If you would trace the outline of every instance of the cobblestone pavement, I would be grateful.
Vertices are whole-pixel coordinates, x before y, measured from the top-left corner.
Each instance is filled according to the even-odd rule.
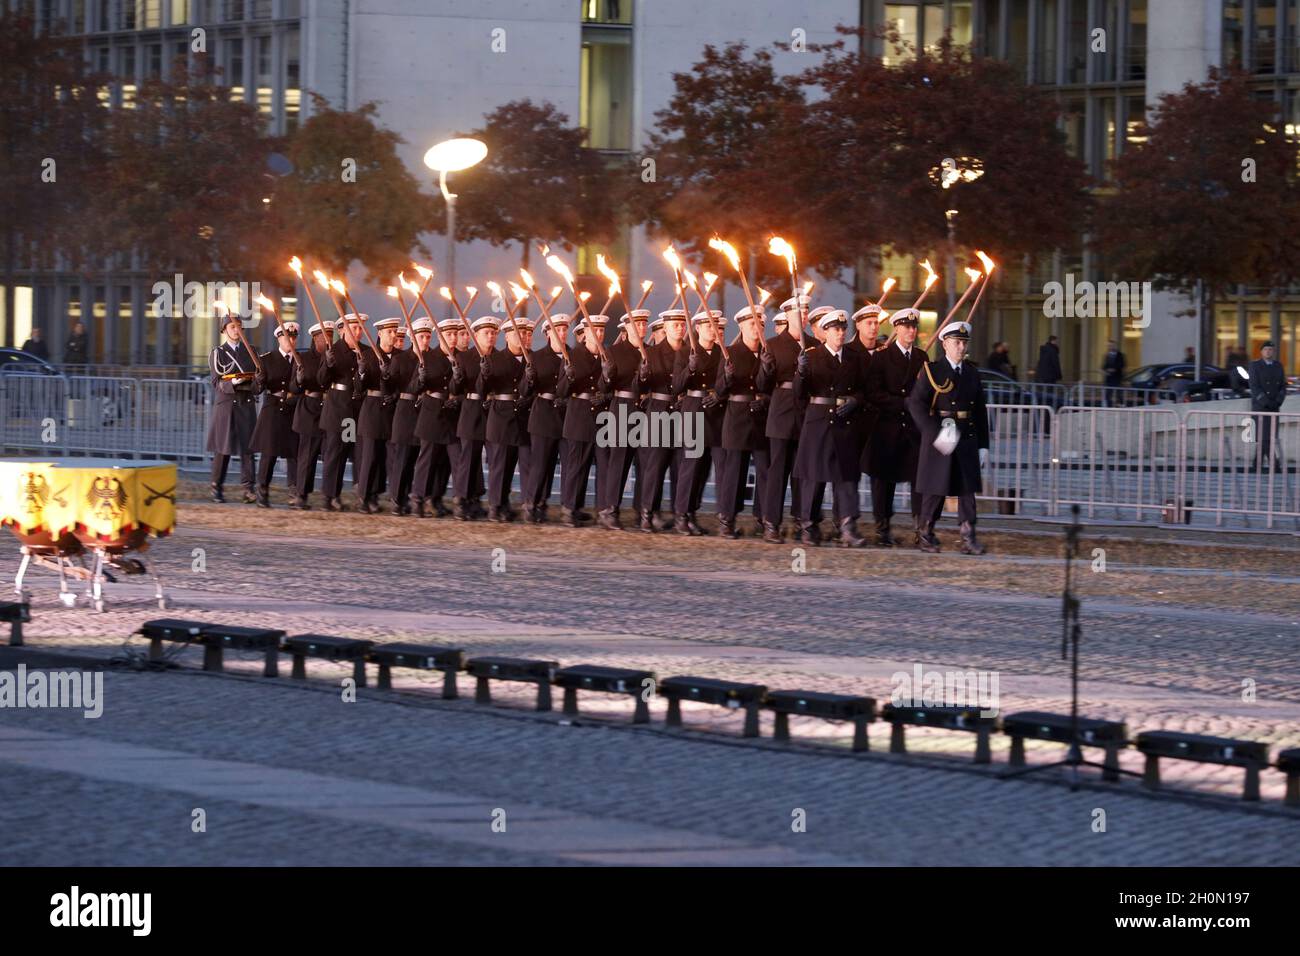
[[[199,651],[185,649],[167,673],[108,670],[104,717],[90,721],[71,711],[0,710],[0,792],[10,863],[601,863],[1260,864],[1300,862],[1300,815],[1281,807],[1282,775],[1266,771],[1260,805],[1240,803],[1241,770],[1164,760],[1165,795],[1092,782],[1071,793],[1055,776],[999,781],[1007,746],[995,738],[992,767],[972,766],[973,739],[964,733],[909,731],[907,758],[885,754],[885,728],[873,726],[871,753],[851,755],[844,726],[795,718],[795,745],[783,745],[739,740],[737,715],[722,709],[686,706],[687,732],[666,732],[657,700],[650,727],[631,727],[629,700],[584,696],[579,721],[532,712],[529,687],[497,684],[494,708],[436,698],[436,681],[395,674],[395,691],[362,690],[354,704],[341,701],[342,666],[312,661],[307,682],[258,678],[260,662],[231,655],[225,677],[197,672]],[[30,648],[119,659],[131,631],[149,617],[172,616],[391,640],[454,643],[472,653],[502,653],[702,675],[889,698],[895,671],[973,669],[997,672],[1001,710],[1068,710],[1068,670],[1060,655],[1060,566],[1052,534],[992,532],[990,557],[809,548],[805,573],[792,572],[789,546],[581,531],[183,505],[178,533],[146,555],[162,572],[173,607],[160,613],[140,579],[108,586],[109,614],[58,605],[50,572],[31,571]],[[1084,598],[1082,712],[1127,719],[1130,730],[1175,729],[1300,745],[1296,551],[1250,539],[1163,543],[1131,535],[1105,539],[1107,571],[1099,574],[1087,539],[1078,587]],[[1029,745],[1030,761],[1058,758],[1060,747]],[[192,808],[207,810],[208,832],[190,832]],[[1093,833],[1094,809],[1106,810],[1107,832]],[[492,831],[492,811],[505,810],[506,833]],[[806,811],[807,832],[791,832],[796,809]],[[1124,767],[1141,770],[1139,755],[1124,754]]]

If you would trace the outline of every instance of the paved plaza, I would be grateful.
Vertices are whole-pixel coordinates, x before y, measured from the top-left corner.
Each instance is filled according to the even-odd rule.
[[[687,704],[685,732],[664,728],[665,703],[652,700],[650,725],[631,726],[631,699],[583,695],[581,718],[532,711],[532,687],[495,683],[493,707],[476,706],[468,678],[457,701],[439,699],[440,675],[395,672],[393,691],[366,688],[344,701],[344,665],[309,661],[307,682],[260,677],[261,660],[228,654],[226,675],[202,673],[199,648],[179,650],[169,670],[138,669],[146,644],[130,634],[145,620],[165,616],[377,639],[455,644],[474,654],[504,654],[759,682],[771,687],[853,692],[888,701],[896,672],[978,670],[997,674],[1000,711],[1068,711],[1069,671],[1061,656],[1059,529],[1042,523],[1008,522],[987,529],[988,557],[956,555],[952,526],[940,527],[946,551],[807,549],[743,541],[277,510],[182,502],[176,534],[143,556],[161,571],[172,606],[160,612],[142,578],[107,586],[108,612],[60,606],[54,574],[32,570],[27,650],[0,656],[0,666],[96,661],[106,664],[103,717],[88,720],[74,710],[0,709],[0,790],[7,864],[610,864],[1223,865],[1300,863],[1300,813],[1282,807],[1282,775],[1266,771],[1259,804],[1240,802],[1242,770],[1164,760],[1165,793],[1149,794],[1134,780],[1069,789],[1055,772],[1025,780],[1000,780],[1009,744],[995,737],[992,765],[974,766],[971,734],[909,730],[907,757],[888,754],[888,726],[872,724],[870,753],[851,753],[846,726],[795,717],[792,744],[775,744],[768,714],[759,741],[742,740],[736,712]],[[1126,720],[1130,730],[1170,729],[1267,741],[1273,749],[1300,746],[1300,541],[1292,537],[1090,528],[1076,569],[1083,606],[1082,713]],[[1030,762],[1056,759],[1062,747],[1029,743]],[[14,547],[0,561],[6,579],[17,569]],[[1141,755],[1126,751],[1121,765],[1140,771]],[[207,829],[193,832],[198,808]]]

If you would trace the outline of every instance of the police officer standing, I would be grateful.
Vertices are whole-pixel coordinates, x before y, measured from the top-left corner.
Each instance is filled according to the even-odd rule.
[[[256,421],[254,376],[256,369],[254,358],[242,341],[242,324],[240,318],[225,309],[221,319],[222,343],[212,350],[209,357],[210,383],[215,393],[212,415],[207,438],[207,450],[213,454],[211,473],[211,495],[214,502],[225,502],[223,488],[231,456],[239,456],[244,503],[254,503],[255,459],[251,444]]]
[[[937,361],[927,363],[907,399],[907,407],[922,434],[916,488],[924,496],[921,504],[922,526],[918,548],[936,554],[941,548],[933,530],[948,495],[957,496],[962,553],[981,555],[986,551],[976,538],[976,494],[982,490],[981,469],[986,460],[989,443],[988,417],[980,374],[973,363],[965,361],[971,326],[965,322],[950,322],[938,334],[945,355]]]
[[[922,436],[906,406],[907,398],[928,358],[915,344],[918,330],[919,311],[908,308],[895,312],[891,319],[895,341],[872,356],[866,378],[866,398],[877,411],[877,418],[861,459],[861,469],[870,477],[876,546],[889,547],[902,543],[890,533],[897,483],[908,483],[911,494],[911,509],[918,547],[922,531],[921,496],[916,487],[916,474]]]
[[[269,488],[277,458],[285,458],[288,488],[297,490],[297,473],[298,436],[292,431],[300,389],[295,380],[297,358],[296,346],[299,327],[296,322],[283,322],[277,326],[275,333],[278,347],[261,355],[261,368],[256,374],[255,379],[259,390],[264,396],[252,438],[251,447],[260,454],[256,494],[258,507],[270,508]]]
[[[1261,357],[1250,364],[1248,369],[1252,412],[1280,412],[1286,393],[1287,385],[1285,373],[1281,363],[1275,359],[1275,347],[1273,341],[1266,341],[1261,348]],[[1254,465],[1258,468],[1272,468],[1272,444],[1278,420],[1272,417],[1256,416],[1255,420],[1259,454]]]

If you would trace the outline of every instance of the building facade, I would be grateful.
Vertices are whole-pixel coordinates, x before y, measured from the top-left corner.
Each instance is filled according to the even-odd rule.
[[[309,109],[308,90],[345,109],[377,101],[380,122],[403,135],[402,157],[416,175],[438,188],[421,159],[428,145],[478,125],[496,105],[522,97],[548,101],[589,129],[591,148],[640,157],[655,114],[673,94],[672,73],[688,69],[705,45],[741,40],[756,48],[800,36],[809,44],[833,41],[837,24],[891,28],[919,47],[933,44],[947,31],[977,54],[1007,59],[1060,101],[1067,146],[1101,179],[1109,162],[1138,140],[1138,123],[1161,94],[1204,79],[1211,65],[1239,62],[1257,77],[1258,96],[1275,101],[1288,130],[1300,123],[1300,0],[710,0],[168,0],[36,0],[38,29],[63,28],[84,38],[89,62],[120,77],[111,105],[127,109],[138,82],[191,52],[197,29],[235,95],[257,105],[274,133],[290,132]],[[1109,273],[1080,237],[1074,247],[1047,252],[1032,263],[1006,263],[974,342],[981,355],[995,339],[1007,340],[1023,378],[1048,334],[1059,336],[1067,377],[1097,378],[1108,338],[1121,341],[1131,365],[1181,359],[1187,347],[1202,343],[1202,362],[1219,365],[1238,343],[1255,355],[1259,342],[1272,337],[1291,373],[1297,368],[1300,296],[1245,286],[1210,310],[1183,296],[1157,294],[1145,329],[1126,316],[1060,316],[1043,310],[1049,282],[1125,280]],[[145,276],[119,263],[94,278],[47,272],[24,277],[14,321],[0,324],[20,344],[33,322],[44,328],[56,359],[69,324],[82,319],[89,327],[92,360],[103,363],[177,365],[200,363],[217,335],[211,315],[188,319],[154,316],[152,286],[173,277]],[[459,283],[517,269],[520,250],[461,243],[455,258]],[[663,278],[657,246],[638,228],[608,251],[634,277]],[[351,277],[359,306],[377,316],[393,309],[380,288],[365,288],[359,271]],[[915,288],[916,262],[885,248],[880,269]],[[850,305],[852,276],[820,286],[825,300]],[[775,57],[778,69],[799,70],[803,53],[785,51]],[[440,281],[444,281],[445,241],[429,236]],[[593,271],[594,250],[578,250],[578,271]],[[894,57],[892,48],[876,39],[874,52]]]

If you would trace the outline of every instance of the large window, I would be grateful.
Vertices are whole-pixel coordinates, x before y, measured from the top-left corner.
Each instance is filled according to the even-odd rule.
[[[887,33],[884,43],[884,63],[891,65],[910,58],[915,51],[919,37],[917,6],[910,4],[887,4],[885,8],[885,26]],[[891,38],[894,34],[904,49],[897,53]]]
[[[1084,83],[1087,79],[1087,65],[1090,48],[1090,32],[1087,17],[1087,0],[1074,0],[1070,4],[1070,13],[1068,23],[1068,52],[1066,76],[1066,83]]]
[[[1024,71],[1028,68],[1029,45],[1029,35],[1028,0],[1006,0],[1009,4],[1009,24],[1007,58],[1017,69]]]
[[[587,146],[598,149],[627,150],[631,148],[632,94],[631,30],[623,28],[584,27],[582,37],[580,76],[580,124],[589,131]]]
[[[1129,0],[1129,12],[1126,41],[1126,80],[1144,80],[1146,75],[1147,31],[1147,0]]]
[[[632,0],[581,0],[582,16],[583,23],[617,24],[628,25],[632,24]]]
[[[1255,0],[1254,19],[1252,35],[1253,39],[1252,68],[1255,73],[1264,74],[1272,74],[1276,71],[1277,11],[1277,0]]]
[[[1224,0],[1223,9],[1223,41],[1222,58],[1224,63],[1228,65],[1243,63],[1244,9],[1244,0]]]
[[[1057,68],[1058,0],[1043,0],[1039,12],[1037,26],[1038,37],[1037,46],[1037,61],[1035,69],[1035,80],[1040,83],[1057,84]]]

